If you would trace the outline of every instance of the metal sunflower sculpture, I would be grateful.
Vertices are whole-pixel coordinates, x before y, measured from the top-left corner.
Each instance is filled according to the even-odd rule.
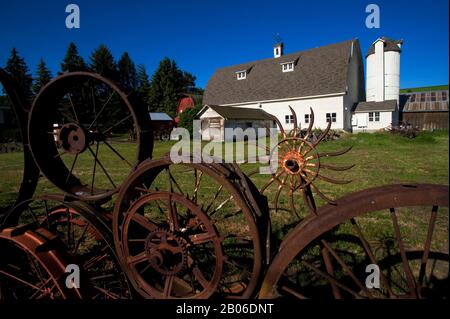
[[[298,216],[294,194],[300,194],[304,202],[311,213],[316,213],[316,206],[314,198],[314,193],[328,203],[334,204],[334,200],[323,193],[319,188],[317,184],[318,180],[334,184],[346,184],[352,182],[348,180],[340,180],[327,176],[326,171],[345,171],[350,169],[355,165],[341,166],[323,163],[322,160],[325,158],[338,156],[347,153],[352,147],[340,151],[330,152],[319,152],[316,147],[326,137],[330,130],[331,126],[331,120],[328,121],[327,127],[320,135],[316,136],[313,131],[314,123],[314,113],[311,107],[309,126],[306,131],[302,131],[298,124],[295,111],[289,106],[293,116],[294,128],[287,133],[284,129],[279,120],[273,115],[273,119],[278,125],[282,138],[270,152],[270,159],[271,167],[277,167],[271,171],[271,177],[263,186],[259,192],[264,193],[271,185],[276,185],[277,187],[273,202],[273,208],[278,212],[280,196],[283,191],[287,193],[289,202],[290,210]]]

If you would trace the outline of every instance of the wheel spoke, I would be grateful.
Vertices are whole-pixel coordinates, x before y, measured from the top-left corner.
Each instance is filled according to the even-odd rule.
[[[137,223],[144,228],[150,231],[156,230],[155,229],[159,226],[150,220],[148,219],[144,216],[140,214],[134,214],[132,218],[133,221]]]
[[[115,124],[110,127],[101,133],[104,134],[105,134],[112,130],[113,128],[121,124],[132,117],[132,114],[129,115],[119,121]]]
[[[133,167],[133,165],[119,153],[116,149],[112,147],[112,145],[105,140],[103,141],[108,148],[118,156],[121,160],[125,162],[128,166]]]
[[[78,158],[79,153],[78,152],[75,156],[73,161],[72,164],[71,168],[67,176],[66,180],[66,184],[68,183],[69,179],[72,174],[73,171]]]
[[[97,164],[97,160],[95,160],[94,162],[92,175],[91,190],[91,195],[93,194],[95,178],[96,168]],[[96,145],[95,158],[97,159],[98,157],[99,146],[99,142],[97,142]]]
[[[111,99],[115,92],[114,90],[110,95],[106,102],[103,105],[98,113],[96,115],[95,110],[94,112],[95,116],[93,121],[92,121],[88,127],[88,131],[97,121],[98,123],[98,119],[104,110],[105,108],[109,103]],[[95,106],[95,101],[94,103],[94,108]],[[102,133],[106,133],[106,130],[105,132]]]
[[[417,290],[420,298],[421,292],[421,288],[423,284],[424,279],[429,255],[434,228],[436,223],[438,207],[437,206],[433,206],[431,214],[427,232],[426,241],[424,247],[423,255],[421,260],[421,264],[419,272],[419,277],[418,279]]]
[[[98,164],[103,171],[106,176],[112,185],[113,185],[114,189],[117,188],[114,182],[102,164],[98,158],[94,153],[90,146],[88,146],[88,149],[94,158],[95,162],[96,160]]]
[[[171,225],[170,227],[172,231],[178,231],[179,229],[178,213],[177,210],[175,202],[173,202],[171,197],[170,195],[168,199],[169,213],[169,224]]]
[[[351,218],[351,222],[353,227],[357,234],[361,242],[366,253],[371,261],[371,263],[375,265],[380,269],[377,262],[370,245],[364,236],[361,229],[354,218]],[[392,290],[387,279],[383,273],[384,272],[380,271],[380,277],[383,282],[385,285],[390,297],[396,296],[395,295]]]
[[[172,290],[172,287],[175,275],[169,275],[165,277],[164,291],[163,293],[165,298],[169,297]]]
[[[343,290],[358,298],[364,298],[364,296],[360,295],[346,286],[339,282],[335,277],[323,272],[316,267],[309,263],[305,261],[301,262],[308,268],[313,271],[318,275],[322,277],[332,284],[336,285],[337,286]]]
[[[416,297],[416,290],[414,278],[407,258],[405,249],[403,241],[398,223],[396,212],[394,208],[390,208],[391,217],[393,222],[394,230],[396,237],[401,256],[404,270],[407,277],[408,285],[411,293],[413,297]]]
[[[346,273],[348,274],[361,290],[363,290],[367,295],[367,297],[371,298],[373,297],[369,290],[364,286],[361,282],[351,270],[349,266],[342,260],[336,252],[329,244],[329,243],[324,240],[321,240],[321,242],[328,251],[336,260],[341,266],[345,272]]]
[[[67,93],[68,99],[72,109],[73,113],[75,117],[76,123],[79,124],[79,119],[74,105],[70,94],[71,93]]]

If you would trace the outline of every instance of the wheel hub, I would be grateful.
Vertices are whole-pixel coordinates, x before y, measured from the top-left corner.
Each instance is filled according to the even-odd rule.
[[[59,133],[59,138],[61,145],[65,151],[71,154],[77,154],[82,152],[87,149],[88,144],[88,140],[86,132],[84,128],[78,124],[74,123],[69,123],[62,126]]]
[[[172,232],[164,229],[157,229],[149,234],[146,239],[145,248],[147,258],[150,264],[155,270],[164,275],[175,275],[182,271],[187,265],[187,260],[186,241]]]
[[[284,157],[282,161],[282,164],[285,171],[289,174],[298,174],[301,172],[305,165],[305,161],[303,157],[299,152],[291,151],[284,156]]]

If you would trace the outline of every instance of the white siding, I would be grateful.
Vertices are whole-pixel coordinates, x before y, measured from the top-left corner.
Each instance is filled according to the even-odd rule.
[[[362,113],[356,113],[353,115],[353,119],[352,123],[354,132],[363,131],[374,131],[386,128],[390,125],[395,121],[395,112],[380,112],[380,121],[376,121],[370,122],[369,119],[369,112]]]
[[[399,102],[400,78],[400,53],[395,51],[389,51],[385,53],[385,100],[397,100],[397,104]]]
[[[326,113],[336,113],[336,122],[333,122],[331,128],[334,129],[344,129],[344,105],[343,96],[337,96],[318,98],[286,101],[257,103],[250,104],[234,105],[232,106],[247,108],[259,108],[277,117],[282,124],[285,130],[289,130],[293,129],[293,124],[285,124],[285,115],[292,115],[289,106],[293,108],[296,113],[298,121],[301,125],[302,128],[307,128],[309,124],[305,124],[305,114],[310,114],[310,106],[313,110],[315,115],[314,127],[323,129],[327,127],[326,117]]]

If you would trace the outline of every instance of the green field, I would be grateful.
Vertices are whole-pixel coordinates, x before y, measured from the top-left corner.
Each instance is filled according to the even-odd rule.
[[[336,151],[352,146],[352,150],[342,156],[322,159],[323,163],[346,165],[355,164],[353,168],[344,172],[321,170],[328,177],[353,180],[350,184],[338,185],[316,180],[316,184],[323,193],[334,199],[350,193],[377,186],[389,184],[421,183],[448,184],[449,176],[449,131],[436,131],[434,132],[423,132],[413,139],[387,133],[375,133],[343,134],[340,139],[321,143],[318,150],[322,152]],[[365,234],[366,238],[376,250],[376,258],[382,261],[389,257],[398,257],[396,244],[392,244],[395,237],[390,211],[370,213],[357,218],[358,223]],[[280,193],[278,211],[274,211],[274,198],[277,192],[277,185],[273,184],[264,193],[268,198],[274,238],[273,246],[277,247],[286,234],[309,213],[305,206],[299,193],[293,196],[298,214],[293,214],[289,201],[289,192],[285,189]],[[398,210],[398,220],[405,245],[412,251],[422,251],[429,223],[431,210],[424,211],[409,207]],[[0,207],[4,208],[13,204],[19,187],[22,173],[22,153],[17,153],[0,154]],[[220,234],[238,235],[242,238],[250,238],[249,228],[242,215],[233,214],[237,208],[231,203],[227,203],[221,208],[221,212],[213,216],[214,223]],[[355,238],[351,223],[346,223],[332,230],[333,236],[328,239],[330,244],[346,256],[363,256],[360,245],[356,245],[347,239],[342,241],[337,238]],[[433,237],[432,250],[448,255],[448,208],[440,208]],[[105,148],[99,148],[99,157],[104,164],[109,167],[112,178],[119,184],[130,173],[128,168],[120,163],[115,156]],[[179,165],[170,169],[186,195],[192,199],[196,179],[183,166]],[[217,190],[217,181],[203,176],[202,186],[195,201],[202,204],[209,203]],[[92,161],[89,154],[83,154],[79,160],[79,167],[75,170],[76,174],[89,180],[92,172]],[[125,143],[118,143],[113,146],[131,162],[137,144]],[[61,192],[48,181],[41,176],[35,195]],[[170,151],[175,142],[156,142],[152,157],[156,159]],[[270,175],[255,174],[250,177],[259,189],[270,179]],[[311,246],[303,257],[315,261],[321,250],[315,246]],[[448,263],[438,261],[436,267],[438,275],[444,278],[448,272]],[[152,184],[160,189],[167,186],[170,178],[163,174]],[[109,183],[105,175],[98,173],[95,181],[101,186],[108,187]],[[258,164],[242,164],[241,168],[248,173],[258,168]],[[418,261],[413,261],[412,271],[417,274],[421,265]],[[223,192],[216,201],[226,203],[229,196]],[[351,262],[356,265],[366,264],[366,259],[356,259]],[[113,200],[105,204],[104,208],[111,209],[115,196]],[[69,155],[63,158],[69,166],[72,160]],[[293,262],[294,271],[301,276],[297,264]],[[310,275],[299,281],[308,285]],[[318,206],[326,204],[322,199],[316,198]],[[223,150],[228,146],[219,144],[217,148]],[[237,255],[241,256],[243,252],[239,250]]]
[[[323,192],[333,198],[337,198],[346,194],[372,187],[394,183],[427,183],[448,184],[449,174],[448,168],[449,164],[448,150],[449,146],[448,131],[437,131],[435,132],[424,132],[414,139],[408,139],[401,136],[384,133],[371,133],[346,134],[341,139],[319,144],[319,151],[333,151],[342,149],[349,146],[354,146],[351,151],[341,156],[324,160],[324,162],[340,164],[355,164],[354,168],[345,172],[327,172],[327,176],[351,179],[352,183],[344,185],[335,185],[320,181],[318,185]],[[0,207],[5,207],[13,203],[20,185],[22,170],[22,153],[17,153],[0,154]],[[120,165],[114,155],[106,150],[100,149],[101,162],[110,163],[112,177],[117,183],[128,175],[129,169],[124,165]],[[80,176],[85,176],[89,178],[92,171],[92,162],[86,153],[84,158],[80,157],[76,173]],[[35,194],[60,193],[57,189],[42,176]],[[159,158],[169,151],[174,142],[162,142],[156,141],[153,153],[153,158]],[[130,162],[133,158],[136,145],[123,143],[115,146]],[[255,174],[251,177],[259,189],[270,179],[268,175]],[[279,216],[280,224],[296,223],[296,218],[291,214],[283,214]],[[282,192],[280,196],[280,207],[287,207],[288,200],[286,192]],[[265,193],[271,202],[276,192],[276,187],[269,187]],[[258,164],[246,164],[241,167],[246,172],[250,172],[256,169]],[[108,187],[108,181],[104,175],[97,173],[96,180]],[[325,202],[318,199],[319,206]],[[185,182],[189,183],[190,175]],[[69,166],[71,160],[69,156],[68,161]],[[300,196],[295,200],[301,201]],[[274,212],[276,224],[277,219]]]
[[[435,86],[420,87],[412,88],[408,88],[402,89],[400,90],[400,94],[410,93],[415,92],[437,91],[440,90],[448,90],[450,86],[446,85],[437,85]]]

